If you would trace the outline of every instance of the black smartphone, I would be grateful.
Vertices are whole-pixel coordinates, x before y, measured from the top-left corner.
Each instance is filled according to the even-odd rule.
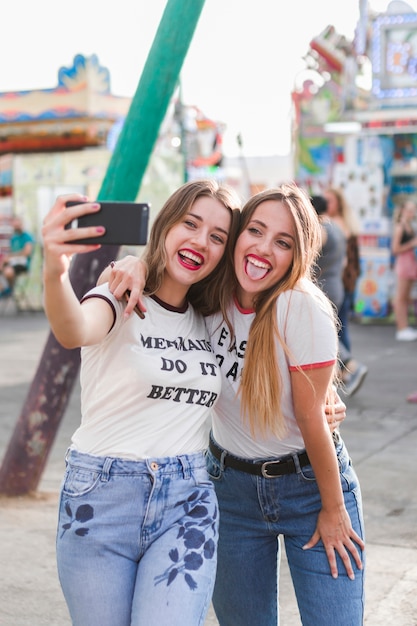
[[[98,201],[101,207],[98,212],[83,215],[73,220],[66,224],[65,229],[77,228],[102,225],[106,228],[106,232],[101,236],[75,240],[66,242],[73,244],[99,244],[126,245],[145,245],[147,242],[150,207],[149,203],[142,203]],[[83,203],[76,201],[67,201],[66,207],[74,206]]]

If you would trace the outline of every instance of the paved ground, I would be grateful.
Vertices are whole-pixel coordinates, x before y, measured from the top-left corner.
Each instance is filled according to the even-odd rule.
[[[367,585],[366,626],[417,626],[417,492],[415,475],[417,440],[417,405],[406,404],[405,395],[417,387],[417,342],[399,343],[394,340],[394,327],[380,323],[352,325],[354,354],[369,366],[369,375],[362,389],[352,398],[347,400],[348,412],[342,431],[361,481],[364,500],[367,541]],[[74,391],[49,457],[47,466],[36,494],[30,497],[0,498],[0,626],[69,626],[70,622],[57,580],[55,565],[54,544],[57,494],[63,470],[63,459],[69,439],[79,420],[79,386]],[[0,318],[0,462],[3,457],[41,356],[49,331],[43,313],[12,313]],[[300,626],[287,568],[284,561],[281,584],[281,626]],[[205,626],[218,625],[211,611]]]

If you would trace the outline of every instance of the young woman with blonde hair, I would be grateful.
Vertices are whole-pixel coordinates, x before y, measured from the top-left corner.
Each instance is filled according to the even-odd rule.
[[[283,536],[301,618],[304,625],[360,626],[363,618],[364,600],[362,552],[364,545],[360,487],[345,446],[339,435],[331,436],[325,420],[323,408],[334,378],[338,344],[333,308],[324,294],[311,280],[313,264],[320,248],[320,225],[309,198],[299,189],[291,185],[259,193],[248,201],[242,211],[242,222],[234,253],[235,289],[228,311],[235,336],[230,337],[221,314],[213,315],[206,321],[223,378],[222,393],[214,411],[212,433],[208,455],[208,468],[216,487],[220,510],[220,527],[218,565],[213,601],[221,626],[276,626],[279,620],[279,535]]]

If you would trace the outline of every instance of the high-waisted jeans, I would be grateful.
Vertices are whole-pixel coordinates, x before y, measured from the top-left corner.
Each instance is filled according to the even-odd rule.
[[[320,496],[311,464],[301,468],[296,460],[297,472],[273,478],[258,477],[229,467],[224,468],[209,450],[207,454],[208,469],[216,488],[220,513],[220,527],[217,574],[213,598],[213,603],[220,626],[277,626],[279,622],[279,574],[280,546],[279,535],[283,536],[288,561],[303,626],[360,626],[363,622],[364,600],[364,577],[351,558],[355,576],[355,581],[349,579],[341,559],[337,555],[338,579],[332,578],[327,557],[321,540],[314,548],[303,551],[302,547],[313,535],[321,505]],[[336,447],[345,504],[356,532],[363,537],[363,523],[360,486],[342,439]]]
[[[72,451],[67,454],[67,467],[61,492],[57,537],[57,557],[59,577],[72,620],[75,626],[180,626],[203,625],[210,604],[215,577],[218,535],[218,508],[214,487],[207,474],[204,453],[169,458],[159,458],[137,461],[92,456]]]

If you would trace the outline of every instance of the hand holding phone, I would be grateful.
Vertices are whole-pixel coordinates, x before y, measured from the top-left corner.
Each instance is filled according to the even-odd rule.
[[[65,229],[80,228],[94,226],[104,226],[106,230],[104,234],[100,236],[73,240],[66,242],[72,244],[98,244],[121,245],[145,245],[147,241],[150,206],[148,203],[108,202],[100,202],[100,211],[83,215],[73,220],[66,224]],[[66,207],[78,205],[83,203],[76,201],[67,201]]]

